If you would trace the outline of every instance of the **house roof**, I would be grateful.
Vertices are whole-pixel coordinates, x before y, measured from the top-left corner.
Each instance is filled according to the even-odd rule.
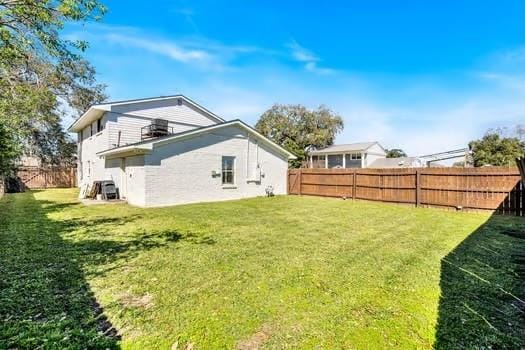
[[[218,122],[224,122],[225,120],[190,99],[182,94],[165,96],[126,100],[109,102],[93,105],[82,115],[71,124],[68,129],[69,132],[78,132],[102,116],[104,112],[111,111],[113,106],[128,105],[139,103],[156,101],[181,99],[190,105],[194,107]]]
[[[396,158],[381,158],[377,159],[368,166],[370,168],[402,168],[423,166],[424,162],[420,159],[416,157],[400,157]]]
[[[347,144],[342,144],[329,146],[325,148],[311,151],[308,153],[315,155],[315,154],[338,153],[355,152],[364,151],[377,144],[384,150],[382,146],[377,142],[363,142]]]
[[[194,137],[201,134],[226,127],[235,125],[244,129],[254,135],[279,152],[287,156],[288,159],[296,159],[296,156],[274,142],[267,138],[251,127],[240,120],[234,120],[212,125],[189,130],[179,133],[143,141],[110,149],[97,153],[98,156],[103,157],[114,157],[126,155],[151,153],[154,145],[161,145],[179,141]]]

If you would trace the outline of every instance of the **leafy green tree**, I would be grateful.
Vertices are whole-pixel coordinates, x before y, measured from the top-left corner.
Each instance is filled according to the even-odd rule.
[[[74,166],[76,163],[76,143],[71,138],[67,132],[65,132],[61,124],[57,120],[57,122],[46,125],[45,133],[37,130],[31,138],[32,143],[31,147],[32,153],[41,160],[43,164],[67,166]]]
[[[86,42],[63,39],[60,33],[66,22],[82,22],[98,18],[104,14],[106,8],[94,0],[64,0],[60,1],[24,0],[0,0],[0,123],[4,126],[11,138],[21,145],[17,150],[19,156],[24,152],[37,153],[45,163],[50,161],[55,163],[61,159],[65,144],[71,143],[69,136],[63,131],[60,123],[66,111],[78,115],[90,104],[100,102],[106,98],[103,85],[97,84],[93,67],[82,56],[82,52],[88,47]]]
[[[0,179],[2,175],[10,175],[19,152],[18,148],[19,148],[18,144],[13,136],[11,135],[6,127],[0,123]]]
[[[481,139],[472,141],[468,144],[471,149],[473,162],[476,167],[487,165],[500,166],[514,166],[516,158],[525,154],[525,143],[516,137],[503,137],[500,132],[491,130],[489,130]]]
[[[0,0],[0,39],[4,49],[3,56],[8,56],[12,59],[25,58],[32,53],[42,57],[47,56],[56,59],[56,63],[61,65],[65,68],[73,62],[78,61],[80,57],[75,49],[82,51],[87,47],[87,42],[66,40],[60,36],[60,31],[66,22],[75,22],[93,19],[98,20],[106,11],[105,7],[95,0]]]
[[[395,149],[386,150],[387,155],[385,156],[388,158],[392,158],[407,157],[407,155],[402,149],[398,149],[394,148]]]
[[[325,106],[321,106],[316,110],[310,110],[301,105],[287,105],[275,104],[270,109],[263,113],[255,126],[256,130],[297,156],[298,159],[291,162],[291,167],[300,167],[307,155],[307,151],[308,147],[322,148],[333,144],[336,135],[343,130],[344,124],[342,118],[333,112]]]

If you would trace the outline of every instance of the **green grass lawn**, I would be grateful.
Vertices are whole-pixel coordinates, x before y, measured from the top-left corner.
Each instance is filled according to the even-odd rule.
[[[252,199],[143,210],[126,205],[85,206],[77,202],[75,190],[38,191],[4,196],[0,201],[0,348],[89,348],[170,349],[177,342],[179,350],[191,343],[194,349],[318,348],[322,349],[449,348],[525,348],[525,220],[477,213],[459,213],[394,205],[297,196]]]

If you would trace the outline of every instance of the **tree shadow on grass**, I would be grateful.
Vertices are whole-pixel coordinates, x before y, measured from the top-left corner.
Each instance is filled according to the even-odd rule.
[[[35,200],[32,193],[8,195],[0,203],[0,300],[0,348],[12,349],[17,348],[35,349],[40,348],[106,348],[113,349],[118,348],[118,333],[106,319],[102,309],[98,304],[84,277],[70,244],[62,239],[60,234],[62,228],[59,224],[48,219],[41,203]]]
[[[97,301],[86,280],[86,266],[94,267],[119,261],[123,262],[142,251],[187,239],[196,243],[210,244],[208,237],[180,233],[174,230],[158,232],[144,232],[122,241],[102,239],[104,234],[114,228],[137,218],[133,217],[87,219],[73,219],[58,221],[50,220],[48,214],[78,204],[74,203],[56,203],[36,200],[33,193],[7,195],[0,203],[0,349],[42,348],[59,349],[119,349],[119,334],[105,316],[103,308]],[[74,240],[64,239],[71,231],[86,228],[86,239]],[[94,268],[99,274],[107,271]]]
[[[441,291],[436,339],[434,346],[437,349],[525,349],[525,219],[521,218],[494,215],[482,226],[473,233],[442,260],[440,285]]]
[[[75,235],[83,235],[82,239],[75,242],[71,248],[75,250],[78,256],[78,261],[81,266],[96,267],[89,270],[90,276],[101,276],[124,265],[143,251],[154,249],[183,240],[190,243],[211,245],[216,243],[215,239],[209,236],[188,232],[182,232],[174,229],[160,230],[150,229],[146,230],[136,229],[123,235],[120,241],[110,234],[115,230],[125,224],[132,222],[141,218],[140,214],[122,217],[109,217],[72,219],[64,220],[59,223],[63,228],[63,233],[76,231]],[[81,234],[75,230],[82,230]]]

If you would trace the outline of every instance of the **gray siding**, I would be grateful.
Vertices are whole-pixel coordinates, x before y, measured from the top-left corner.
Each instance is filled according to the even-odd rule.
[[[106,129],[90,136],[90,128],[88,127],[82,131],[83,139],[78,148],[78,164],[77,179],[78,186],[85,184],[91,183],[96,180],[103,180],[107,179],[105,175],[105,169],[104,162],[95,154],[109,148],[108,130]]]
[[[170,126],[175,133],[181,132],[200,127],[212,125],[217,123],[215,120],[204,114],[185,102],[180,105],[178,105],[176,100],[165,100],[161,101],[146,102],[129,105],[113,106],[110,112],[106,113],[110,122],[110,143],[112,147],[116,147],[118,143],[118,133],[121,132],[120,142],[120,146],[141,141],[141,128],[150,124],[152,119],[163,119],[168,120]]]

